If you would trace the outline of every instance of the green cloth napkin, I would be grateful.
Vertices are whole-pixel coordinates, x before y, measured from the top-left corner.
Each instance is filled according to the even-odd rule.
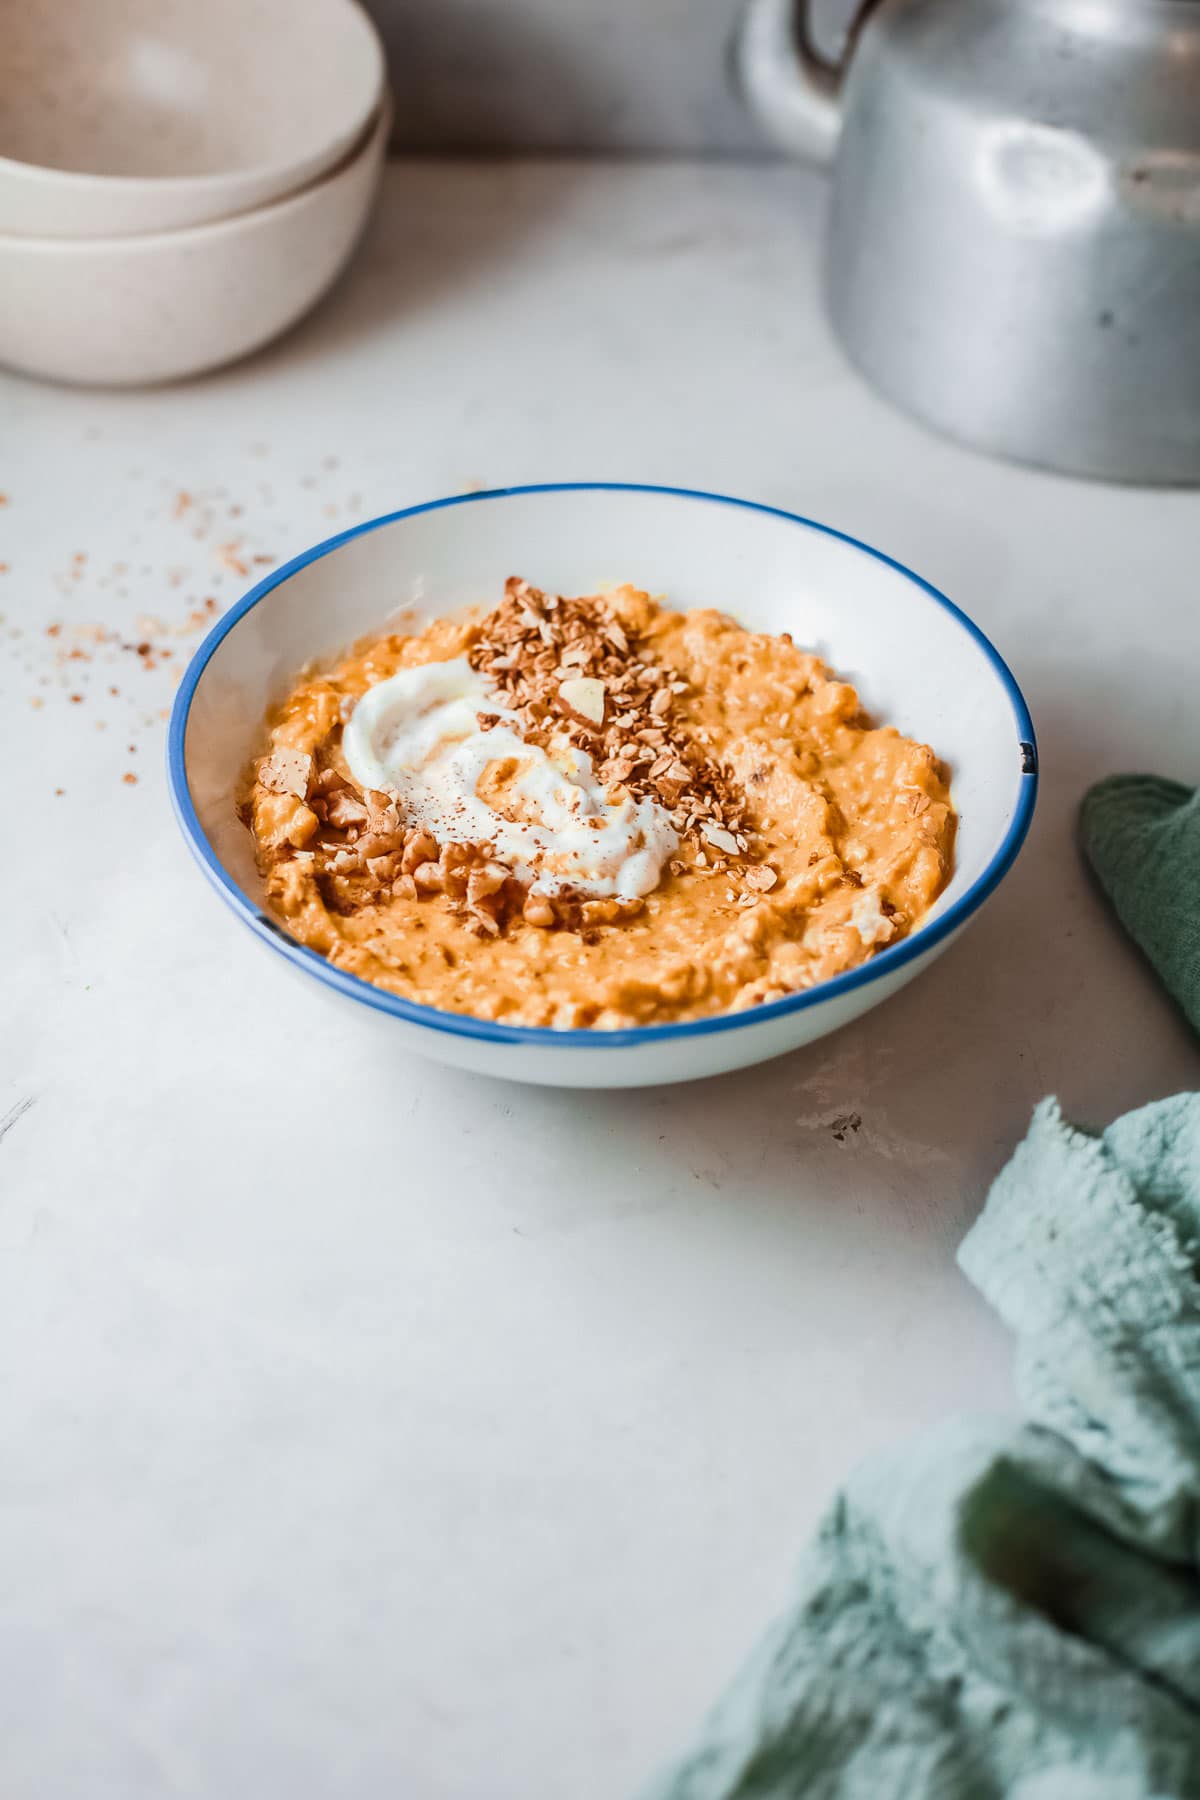
[[[1126,929],[1147,955],[1195,1030],[1200,1031],[1200,791],[1154,776],[1126,775],[1107,779],[1089,790],[1081,810],[1081,835],[1085,853]]]
[[[681,1762],[650,1788],[654,1800],[985,1800],[1197,1800],[1200,1781],[1200,1095],[1181,1095],[1124,1117],[1096,1139],[1071,1128],[1047,1100],[960,1249],[960,1265],[1018,1336],[1018,1386],[1027,1424],[955,1423],[912,1448],[863,1467],[834,1500],[802,1562],[795,1596]]]
[[[1017,1335],[1017,1383],[1026,1423],[960,1422],[858,1471],[835,1498],[802,1562],[795,1595],[681,1761],[648,1789],[645,1800],[1136,1800],[1200,1800],[1200,1094],[1183,1094],[1123,1117],[1097,1138],[1072,1128],[1046,1100],[959,1251],[960,1266]],[[1200,799],[1188,789],[1149,777],[1116,777],[1089,793],[1081,816],[1084,848],[1120,917],[1200,1031]]]

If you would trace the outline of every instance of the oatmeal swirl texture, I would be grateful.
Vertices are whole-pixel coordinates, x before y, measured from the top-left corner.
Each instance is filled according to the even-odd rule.
[[[863,962],[916,927],[950,877],[955,825],[946,776],[932,750],[864,717],[856,692],[788,637],[750,633],[717,611],[672,612],[631,586],[581,598],[555,597],[513,577],[494,611],[438,620],[419,633],[381,635],[297,686],[269,721],[269,745],[249,771],[243,803],[271,908],[293,936],[342,969],[400,995],[442,1009],[515,1024],[609,1029],[733,1012],[800,991]]]

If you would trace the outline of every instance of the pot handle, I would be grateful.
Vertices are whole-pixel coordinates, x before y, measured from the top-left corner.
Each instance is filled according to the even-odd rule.
[[[808,0],[748,0],[741,18],[734,49],[735,65],[741,86],[757,118],[775,144],[790,154],[824,165],[833,159],[842,122],[839,94],[845,62],[873,0],[866,0],[851,28],[846,53],[840,64],[829,63],[815,48],[810,32]]]

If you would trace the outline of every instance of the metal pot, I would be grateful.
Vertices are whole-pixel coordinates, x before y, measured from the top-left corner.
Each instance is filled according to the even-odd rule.
[[[822,60],[811,43],[806,0],[750,0],[737,44],[742,80],[758,116],[782,148],[834,167],[826,295],[833,325],[850,357],[883,393],[930,424],[968,443],[1023,461],[1112,480],[1200,483],[1200,0],[866,0],[839,66]]]

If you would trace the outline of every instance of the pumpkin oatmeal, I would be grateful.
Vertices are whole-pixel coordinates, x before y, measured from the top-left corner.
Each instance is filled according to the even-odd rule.
[[[555,597],[514,578],[494,611],[437,620],[421,633],[381,635],[299,684],[269,720],[269,743],[249,772],[243,803],[271,909],[290,933],[342,969],[414,1001],[491,1020],[539,1026],[617,1028],[740,1010],[805,989],[859,964],[918,925],[951,874],[955,823],[946,777],[932,750],[864,717],[856,692],[787,636],[753,634],[717,611],[672,612],[631,586],[584,598]]]

